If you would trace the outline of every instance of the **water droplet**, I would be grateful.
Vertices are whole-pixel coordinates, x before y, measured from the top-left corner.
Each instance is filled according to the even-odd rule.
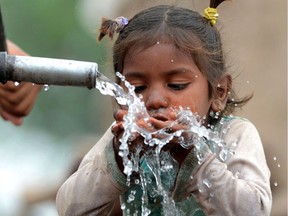
[[[274,182],[274,186],[277,187],[278,185],[278,183],[276,182]]]
[[[140,181],[139,179],[135,179],[134,183],[137,185],[141,182]]]
[[[174,61],[172,58],[171,60],[172,64]]]
[[[130,194],[128,197],[128,198],[127,202],[130,203],[133,201],[134,201],[135,197],[134,195]]]
[[[240,172],[238,171],[234,174],[236,179],[238,179],[240,174]]]
[[[228,152],[227,149],[222,149],[219,154],[219,157],[223,162],[227,160],[228,156]]]
[[[204,179],[203,182],[203,183],[207,188],[211,188],[211,183],[208,179]]]
[[[15,86],[18,86],[20,83],[16,81],[14,83]]]
[[[274,156],[273,159],[275,161],[278,159]]]
[[[280,168],[280,164],[279,164],[276,166]]]
[[[48,91],[50,87],[48,84],[44,84],[43,87],[44,91]]]
[[[157,40],[156,44],[160,44],[159,40],[158,42]]]

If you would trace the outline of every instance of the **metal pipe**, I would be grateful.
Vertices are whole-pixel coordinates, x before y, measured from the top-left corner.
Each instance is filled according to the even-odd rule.
[[[5,83],[8,81],[15,81],[19,82],[24,81],[33,83],[38,84],[57,85],[64,86],[78,86],[87,87],[88,89],[95,88],[96,84],[96,78],[102,74],[98,70],[98,65],[97,63],[81,61],[58,59],[37,57],[23,56],[17,56],[9,55],[5,52],[0,52],[0,82]]]

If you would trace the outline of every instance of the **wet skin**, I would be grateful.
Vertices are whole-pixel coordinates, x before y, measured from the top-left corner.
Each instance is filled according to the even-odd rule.
[[[176,119],[176,114],[173,110],[180,107],[185,108],[190,108],[192,112],[202,116],[206,116],[213,100],[209,98],[208,87],[208,83],[206,78],[201,72],[193,60],[176,49],[173,45],[165,43],[160,43],[146,49],[142,49],[130,50],[124,60],[123,74],[130,83],[135,86],[135,92],[142,95],[146,108],[151,117],[148,125],[146,121],[139,121],[138,124],[151,130],[156,130],[167,126]],[[123,131],[122,122],[127,110],[119,109],[114,115],[116,122],[115,126],[111,130],[116,136],[116,143],[118,143]],[[175,143],[171,145],[170,151],[174,154],[175,159],[181,164],[189,152],[179,147],[176,143],[177,149],[175,149]],[[176,125],[170,130],[174,131],[180,129],[181,125]],[[141,139],[134,142],[141,143]]]

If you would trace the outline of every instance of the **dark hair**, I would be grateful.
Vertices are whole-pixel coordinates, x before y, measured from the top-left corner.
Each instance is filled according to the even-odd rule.
[[[219,32],[209,21],[197,12],[184,8],[168,5],[159,5],[142,11],[135,15],[129,22],[129,24],[119,31],[119,34],[113,48],[113,61],[115,73],[116,71],[122,72],[124,60],[129,50],[138,48],[145,49],[156,44],[159,41],[163,41],[171,43],[178,49],[191,57],[202,72],[207,77],[209,89],[209,97],[212,97],[218,80],[226,73],[226,67],[223,55],[221,39]],[[225,113],[229,114],[233,112],[236,106],[240,107],[246,103],[251,97],[247,97],[239,100],[232,89],[231,89],[225,109]],[[210,7],[215,8],[222,2],[226,0],[216,1],[210,1]],[[103,36],[103,27],[102,29],[102,38]],[[111,39],[114,36],[110,34]]]

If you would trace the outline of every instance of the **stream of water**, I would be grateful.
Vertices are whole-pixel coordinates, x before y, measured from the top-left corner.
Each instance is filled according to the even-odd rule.
[[[174,200],[169,196],[169,192],[163,185],[161,178],[161,170],[172,171],[177,164],[169,153],[163,153],[162,148],[173,139],[176,138],[183,148],[190,148],[194,144],[199,164],[202,161],[205,151],[208,147],[204,141],[209,139],[209,148],[214,150],[220,160],[224,162],[234,153],[233,150],[228,148],[222,139],[219,138],[219,134],[212,130],[205,127],[201,123],[203,119],[192,112],[187,108],[185,109],[180,107],[177,111],[177,119],[167,127],[152,132],[138,125],[137,122],[142,119],[148,120],[150,116],[147,111],[144,103],[141,99],[141,95],[137,96],[134,91],[134,86],[130,85],[120,73],[115,73],[127,87],[128,91],[127,93],[120,86],[103,75],[100,74],[96,82],[96,87],[102,94],[111,96],[115,98],[119,104],[127,106],[128,113],[124,118],[124,132],[122,136],[119,151],[119,155],[123,158],[124,172],[127,176],[127,184],[130,185],[131,177],[134,173],[138,173],[140,177],[132,180],[141,184],[141,188],[143,192],[142,197],[142,211],[141,215],[149,215],[150,211],[147,207],[147,193],[148,189],[147,184],[147,179],[140,167],[141,161],[144,157],[148,165],[156,180],[157,189],[155,190],[157,194],[163,197],[162,201],[163,211],[165,215],[182,215],[176,208]],[[129,151],[129,146],[135,137],[135,133],[139,133],[144,139],[144,144],[150,147],[148,149],[140,147],[134,152]],[[185,129],[173,132],[169,132],[169,128],[174,124],[180,124],[185,125]],[[128,202],[133,202],[134,195],[130,193]],[[209,185],[209,182],[203,182],[204,184]],[[144,155],[139,154],[144,151]],[[185,132],[185,136],[181,135]]]

